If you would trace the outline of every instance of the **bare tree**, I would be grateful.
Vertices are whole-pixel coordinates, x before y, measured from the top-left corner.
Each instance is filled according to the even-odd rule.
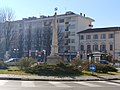
[[[42,48],[43,50],[44,48],[47,52],[47,55],[50,55],[51,48],[52,40],[52,31],[51,26],[47,26],[43,28],[42,41],[43,41]]]
[[[31,50],[32,40],[32,36],[31,38],[32,34],[32,27],[30,22],[27,32],[25,40],[26,38],[25,42],[26,40],[27,52],[27,57],[31,56]]]
[[[42,47],[41,48],[42,44],[42,28],[36,28],[35,39],[35,46],[36,50],[41,51]]]
[[[3,22],[9,21],[13,21],[14,17],[14,13],[12,9],[10,8],[4,8],[0,9],[0,21]]]
[[[4,37],[3,32],[3,25],[4,24],[0,23],[0,57],[2,58],[4,55],[4,51],[5,47],[4,49],[5,44],[4,46],[4,40],[3,35]]]
[[[3,28],[3,33],[1,33],[5,36],[3,37],[5,41],[5,55],[7,60],[8,58],[8,51],[10,50],[10,46],[13,39],[14,39],[15,33],[14,28],[13,30],[14,25],[13,21],[12,23],[14,17],[14,13],[13,13],[12,9],[8,8],[3,8],[5,9],[1,9],[0,12],[0,20],[2,24]]]
[[[63,51],[64,47],[63,44],[64,46],[64,32],[62,32],[62,31],[59,27],[58,30],[58,50],[59,52]]]
[[[24,49],[23,51],[24,45],[24,35],[23,30],[19,30],[18,41],[18,43],[19,55],[18,57],[22,57],[24,53]]]

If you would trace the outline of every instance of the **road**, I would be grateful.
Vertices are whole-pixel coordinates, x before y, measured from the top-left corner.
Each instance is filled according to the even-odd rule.
[[[120,90],[120,80],[108,81],[22,81],[6,80],[0,80],[0,90]]]
[[[118,69],[118,72],[120,72],[120,68],[116,68]]]

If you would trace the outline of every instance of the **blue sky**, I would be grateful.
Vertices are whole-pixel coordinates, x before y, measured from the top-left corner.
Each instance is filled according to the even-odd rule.
[[[94,27],[107,27],[120,26],[120,0],[0,0],[0,8],[8,7],[13,9],[15,13],[15,19],[20,19],[32,16],[40,17],[38,16],[43,15],[53,15],[54,13],[54,8],[57,7],[58,7],[58,14],[65,13],[65,11],[72,11],[79,14],[81,12],[85,14],[87,14],[85,15],[92,18],[96,21],[93,23]]]

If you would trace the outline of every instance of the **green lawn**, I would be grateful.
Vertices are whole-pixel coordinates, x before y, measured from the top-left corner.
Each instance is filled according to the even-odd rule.
[[[90,76],[94,75],[99,76],[112,75],[120,75],[120,72],[114,72],[102,73],[97,73],[95,72],[93,73],[89,71],[81,71],[83,72],[83,76]]]
[[[3,70],[1,68],[0,73],[1,74],[10,74],[23,75],[30,75],[32,74],[25,73],[25,72],[20,70],[19,68],[15,66],[12,66],[7,69]]]
[[[23,75],[31,75],[33,74],[25,73],[25,72],[20,70],[18,67],[14,66],[10,66],[8,69],[4,70],[0,70],[0,74],[10,74]],[[112,75],[120,75],[120,72],[108,72],[107,74],[101,73],[97,73],[95,72],[93,73],[89,71],[82,71],[83,75],[82,73],[82,76],[90,76],[95,75],[99,76]]]

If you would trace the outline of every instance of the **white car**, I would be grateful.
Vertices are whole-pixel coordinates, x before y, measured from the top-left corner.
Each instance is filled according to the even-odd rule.
[[[14,66],[15,64],[16,66],[19,61],[19,58],[10,58],[10,59],[5,61],[6,64],[7,62],[7,65],[13,65]]]

